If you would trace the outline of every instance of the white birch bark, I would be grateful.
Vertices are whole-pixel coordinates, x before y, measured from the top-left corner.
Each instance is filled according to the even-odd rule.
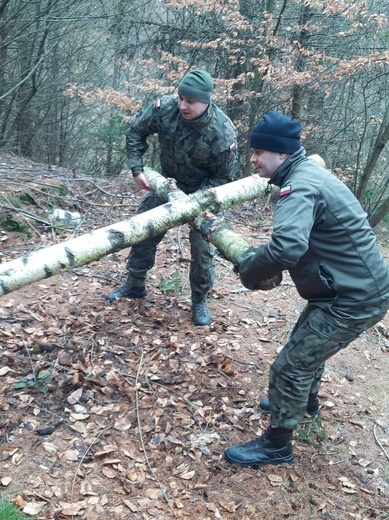
[[[244,256],[250,255],[255,253],[255,248],[245,240],[229,226],[229,224],[213,215],[206,212],[195,219],[194,223],[197,229],[222,253],[224,257],[236,266],[239,266],[239,260]],[[263,279],[259,271],[256,283],[258,289],[267,291],[277,287],[282,281],[282,271],[268,279]]]
[[[65,270],[81,266],[97,260],[111,253],[121,250],[174,227],[191,221],[206,210],[217,213],[242,202],[255,199],[264,192],[267,182],[255,175],[219,187],[197,192],[191,195],[185,195],[179,190],[171,197],[172,201],[152,210],[135,216],[128,220],[116,223],[106,227],[98,229],[75,238],[28,254],[0,265],[0,296],[4,295],[36,281],[50,277]],[[166,180],[156,172],[147,168],[145,173],[153,189],[165,191]],[[167,189],[167,197],[169,197],[169,189]],[[180,197],[174,200],[178,193]]]

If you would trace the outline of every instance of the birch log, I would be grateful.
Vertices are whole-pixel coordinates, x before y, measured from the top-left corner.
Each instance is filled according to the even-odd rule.
[[[203,214],[195,219],[194,223],[197,229],[222,253],[224,257],[232,263],[238,266],[239,260],[250,255],[255,253],[256,248],[245,240],[237,233],[223,220],[208,212],[204,212]],[[274,288],[281,284],[282,278],[282,272],[278,272],[274,277],[267,279],[261,279],[259,272],[256,284],[259,290],[269,290]]]
[[[157,208],[135,216],[128,220],[113,224],[82,235],[76,238],[35,251],[0,265],[0,296],[4,295],[36,281],[51,277],[65,270],[81,266],[97,260],[111,253],[121,250],[174,227],[191,221],[207,209],[214,213],[218,213],[230,207],[256,198],[264,192],[267,182],[255,175],[219,187],[197,192],[191,195],[186,195],[172,187],[171,182],[152,170],[146,169],[145,173],[152,189],[159,193],[165,193],[172,200]]]

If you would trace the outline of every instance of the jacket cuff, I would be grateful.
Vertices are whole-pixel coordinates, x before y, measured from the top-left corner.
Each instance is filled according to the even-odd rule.
[[[131,170],[133,177],[136,177],[142,173],[143,173],[143,167],[139,166],[135,166],[137,167],[132,167]]]

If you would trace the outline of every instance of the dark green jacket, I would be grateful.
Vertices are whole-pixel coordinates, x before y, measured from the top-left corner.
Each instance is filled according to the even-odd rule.
[[[274,214],[273,230],[271,241],[266,244],[252,249],[239,264],[239,272],[243,285],[252,290],[257,289],[258,280],[267,279],[279,271],[288,270],[300,295],[311,302],[330,301],[345,307],[374,304],[389,298],[389,269],[376,244],[376,237],[367,220],[365,213],[357,200],[348,188],[330,172],[316,164],[313,160],[306,159],[304,147],[299,149],[276,170],[269,183],[281,187]]]
[[[148,148],[147,139],[151,134],[157,134],[160,147],[160,158],[161,172],[163,176],[176,179],[178,188],[188,194],[200,189],[204,189],[221,185],[239,178],[241,170],[237,147],[237,132],[231,121],[215,104],[211,103],[205,113],[201,117],[191,121],[186,121],[180,114],[178,108],[178,96],[165,96],[140,111],[131,123],[126,137],[127,167],[132,169],[134,176],[138,175],[143,169],[143,162],[142,157]]]

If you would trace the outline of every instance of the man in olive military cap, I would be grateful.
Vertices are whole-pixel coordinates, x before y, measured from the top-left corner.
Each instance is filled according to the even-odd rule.
[[[138,213],[143,213],[164,203],[151,191],[143,170],[143,156],[148,149],[147,138],[153,134],[157,134],[160,146],[160,160],[161,174],[167,178],[174,178],[179,189],[188,194],[225,184],[240,177],[241,167],[237,150],[237,131],[231,121],[218,106],[212,102],[213,82],[211,76],[204,70],[194,70],[185,75],[178,85],[178,95],[166,95],[141,110],[131,122],[126,138],[127,164],[139,188],[148,191],[138,209]],[[212,320],[206,302],[207,295],[212,286],[214,277],[213,256],[209,244],[195,228],[191,228],[189,236],[191,247],[190,279],[193,321],[196,326],[208,325]],[[160,234],[132,247],[127,263],[128,276],[124,285],[106,297],[111,301],[122,297],[133,298],[142,298],[146,296],[145,282],[147,273],[154,265],[157,246],[165,234]]]

